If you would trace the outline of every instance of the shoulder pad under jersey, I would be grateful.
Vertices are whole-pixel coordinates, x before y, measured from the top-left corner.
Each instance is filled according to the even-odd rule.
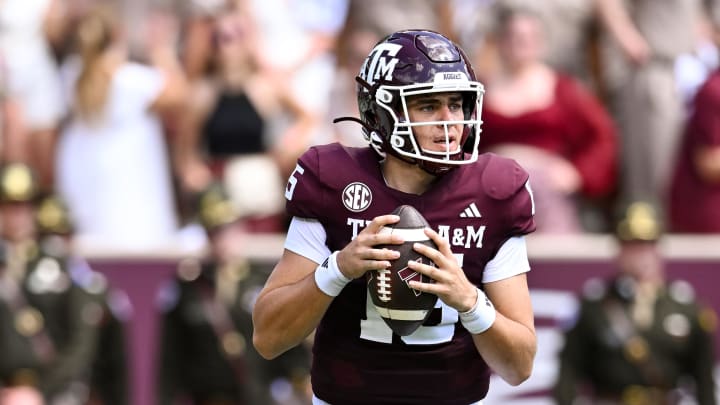
[[[488,161],[482,173],[482,185],[488,195],[494,199],[499,200],[505,200],[514,195],[524,186],[528,179],[529,175],[516,161],[493,154],[489,154]]]

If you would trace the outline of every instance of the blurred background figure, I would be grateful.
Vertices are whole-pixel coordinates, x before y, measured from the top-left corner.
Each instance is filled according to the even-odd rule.
[[[74,33],[76,56],[68,58],[63,67],[67,97],[71,106],[71,114],[59,140],[56,169],[58,192],[67,203],[76,225],[78,238],[85,238],[116,247],[146,249],[170,243],[178,228],[169,160],[160,116],[178,107],[186,98],[186,83],[174,49],[175,27],[169,16],[154,15],[149,19],[145,36],[151,67],[128,61],[123,31],[118,23],[117,12],[105,3],[88,11],[75,27]]]
[[[506,7],[520,7],[532,9],[543,23],[544,32],[542,60],[559,72],[572,76],[580,80],[590,88],[595,89],[597,85],[595,75],[597,27],[593,4],[593,0],[546,0],[541,2],[532,0],[451,0],[452,28],[457,33],[457,40],[470,55],[476,67],[476,73],[486,76],[498,67],[495,55],[496,45],[493,31],[497,22],[497,10]]]
[[[684,100],[678,86],[675,68],[678,57],[694,52],[699,41],[697,26],[707,12],[704,0],[635,0],[631,1],[613,0],[593,0],[602,23],[601,70],[604,90],[609,108],[619,126],[621,142],[621,169],[620,200],[648,199],[662,202],[670,181],[672,164],[675,160],[683,123],[686,118]],[[667,209],[663,203],[660,207],[664,217]]]
[[[665,277],[663,260],[658,249],[658,241],[661,236],[660,214],[654,206],[646,202],[636,202],[629,205],[618,224],[616,232],[619,250],[616,262],[618,273],[608,280],[593,279],[587,282],[579,309],[575,318],[569,321],[564,347],[560,354],[560,371],[554,393],[558,404],[575,404],[584,399],[594,403],[646,405],[687,403],[687,399],[691,398],[701,405],[715,405],[715,384],[713,378],[713,340],[717,319],[714,312],[697,301],[692,287],[683,280],[668,281]]]
[[[330,93],[334,80],[337,38],[342,29],[348,15],[349,0],[243,0],[248,3],[258,27],[258,61],[262,70],[275,76],[279,83],[283,84],[292,97],[301,101],[303,108],[312,115],[312,127],[308,129],[309,136],[287,136],[290,127],[294,125],[294,114],[276,114],[268,126],[270,139],[274,139],[282,153],[280,163],[284,180],[294,170],[297,158],[310,144],[321,143],[326,136],[327,126],[321,121],[326,117],[331,104]]]
[[[87,405],[128,405],[129,389],[128,347],[125,338],[126,324],[130,319],[132,310],[126,293],[111,287],[104,275],[93,270],[86,260],[74,252],[72,240],[75,229],[66,205],[57,195],[47,195],[37,201],[35,212],[35,221],[37,229],[39,253],[39,260],[56,261],[69,274],[74,283],[91,292],[97,304],[102,310],[97,327],[97,337],[96,350],[90,372]]]
[[[175,162],[183,194],[192,196],[206,188],[213,182],[223,182],[249,232],[281,232],[284,228],[284,198],[283,193],[289,162],[293,161],[310,140],[317,119],[291,91],[287,80],[261,68],[258,52],[258,36],[255,23],[248,6],[241,1],[228,3],[213,19],[211,41],[205,45],[210,49],[207,72],[191,83],[191,90],[183,114],[179,117],[175,145]],[[271,133],[272,122],[284,113],[291,120],[280,139],[274,138]]]
[[[337,61],[330,95],[331,103],[328,110],[328,116],[324,122],[329,128],[326,132],[328,139],[315,139],[322,144],[337,141],[347,146],[364,146],[368,143],[358,133],[357,123],[351,122],[344,122],[332,123],[334,119],[340,117],[359,117],[357,105],[357,85],[354,79],[359,73],[363,62],[372,49],[384,37],[379,31],[360,24],[351,12],[342,31],[339,35],[336,50]]]
[[[14,161],[19,160],[19,157],[24,156],[24,151],[27,147],[27,131],[25,130],[21,108],[15,96],[9,91],[8,72],[2,50],[0,50],[0,162]]]
[[[379,33],[382,38],[398,30],[407,29],[428,29],[445,34],[454,39],[456,35],[453,26],[453,6],[451,1],[433,0],[409,3],[402,0],[350,0],[348,15],[357,26]],[[475,5],[480,6],[487,1],[479,0]]]
[[[500,64],[499,69],[483,79],[486,89],[483,110],[483,124],[480,146],[481,151],[489,151],[513,158],[530,172],[537,209],[536,220],[539,233],[575,233],[590,229],[603,232],[604,216],[602,204],[612,196],[616,182],[616,133],[612,120],[600,102],[579,80],[555,70],[543,61],[543,22],[533,10],[524,6],[502,6],[496,9],[497,26],[495,36]],[[587,212],[592,215],[587,222],[580,214],[584,203],[596,210]]]
[[[3,250],[0,279],[0,388],[8,402],[0,402],[4,405],[15,405],[15,394],[27,398],[40,395],[47,404],[84,404],[88,399],[92,369],[96,353],[98,329],[103,313],[99,300],[100,286],[95,283],[77,283],[63,257],[51,255],[38,244],[35,211],[38,186],[33,173],[27,165],[17,163],[3,165],[0,169],[0,214]]]
[[[208,256],[202,259],[185,259],[179,263],[176,275],[160,292],[158,299],[162,315],[158,375],[158,405],[169,405],[182,398],[189,399],[194,405],[287,404],[309,404],[309,349],[301,346],[272,361],[263,360],[256,352],[252,344],[252,308],[257,295],[264,284],[270,269],[257,267],[237,255],[238,242],[242,240],[243,229],[239,224],[239,217],[228,194],[220,183],[214,183],[201,194],[197,204],[199,220],[206,230],[210,241]]]
[[[180,17],[179,45],[181,62],[188,81],[193,82],[204,77],[212,67],[210,62],[215,48],[208,44],[212,44],[216,19],[228,11],[230,0],[186,0],[175,3],[176,14]]]
[[[671,232],[688,233],[720,233],[720,215],[717,210],[720,205],[720,70],[715,70],[700,89],[692,105],[692,111],[681,144],[679,155],[674,170],[669,196],[669,206],[670,228]]]
[[[53,185],[54,145],[58,127],[65,111],[62,99],[57,63],[53,47],[60,42],[65,31],[65,15],[64,0],[9,0],[0,3],[0,48],[7,71],[7,91],[18,104],[22,112],[27,131],[26,146],[15,149],[10,160],[27,162],[38,175],[40,185],[43,190],[51,190]]]

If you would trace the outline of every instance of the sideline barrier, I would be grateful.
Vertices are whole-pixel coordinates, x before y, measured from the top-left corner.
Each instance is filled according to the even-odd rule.
[[[510,387],[495,379],[488,402],[514,405],[527,404],[540,405],[553,403],[545,395],[556,374],[555,357],[562,341],[557,322],[575,308],[577,296],[585,281],[593,277],[604,277],[613,273],[613,259],[618,247],[610,235],[553,236],[534,235],[528,238],[528,248],[532,269],[528,277],[535,310],[539,348],[533,376],[519,387]],[[174,272],[178,261],[184,258],[202,255],[203,249],[188,250],[170,246],[149,251],[122,251],[88,243],[77,244],[77,251],[88,259],[93,267],[107,276],[111,286],[126,293],[134,310],[126,331],[130,357],[130,402],[134,405],[154,405],[156,348],[158,313],[155,299],[158,289]],[[720,311],[720,295],[716,292],[720,283],[720,236],[701,236],[670,235],[661,242],[661,249],[667,260],[668,279],[685,279],[694,287],[700,300]],[[243,242],[240,253],[263,271],[269,271],[283,250],[284,234],[254,235]],[[720,360],[720,339],[716,338],[716,356]]]

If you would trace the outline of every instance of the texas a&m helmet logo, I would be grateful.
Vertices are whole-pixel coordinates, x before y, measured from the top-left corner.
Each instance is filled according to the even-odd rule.
[[[395,57],[402,48],[401,45],[389,43],[381,43],[376,46],[365,61],[360,71],[360,77],[369,84],[373,84],[378,80],[392,80],[392,76],[399,59]]]
[[[370,189],[366,184],[359,182],[354,182],[347,185],[343,191],[342,196],[342,200],[345,207],[352,212],[360,212],[367,209],[372,201],[372,193]]]

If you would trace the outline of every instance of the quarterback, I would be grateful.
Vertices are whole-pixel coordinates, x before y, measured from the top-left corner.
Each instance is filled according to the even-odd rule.
[[[529,267],[524,236],[535,229],[533,199],[527,173],[513,161],[491,154],[478,154],[483,91],[463,51],[445,36],[428,30],[398,31],[379,42],[370,53],[357,76],[359,120],[368,147],[354,148],[333,144],[312,147],[300,157],[286,187],[287,212],[293,217],[282,256],[257,300],[254,310],[254,345],[265,358],[273,358],[298,344],[314,332],[312,383],[314,404],[479,404],[488,392],[491,372],[515,386],[530,376],[537,345],[526,275]],[[365,273],[388,268],[400,253],[380,246],[404,243],[400,235],[378,231],[400,219],[391,213],[399,205],[409,205],[418,210],[431,226],[424,231],[438,248],[415,244],[415,251],[431,259],[434,265],[409,260],[408,267],[435,282],[409,281],[414,290],[438,296],[437,304],[424,324],[407,336],[396,335],[383,321],[368,297]]]

